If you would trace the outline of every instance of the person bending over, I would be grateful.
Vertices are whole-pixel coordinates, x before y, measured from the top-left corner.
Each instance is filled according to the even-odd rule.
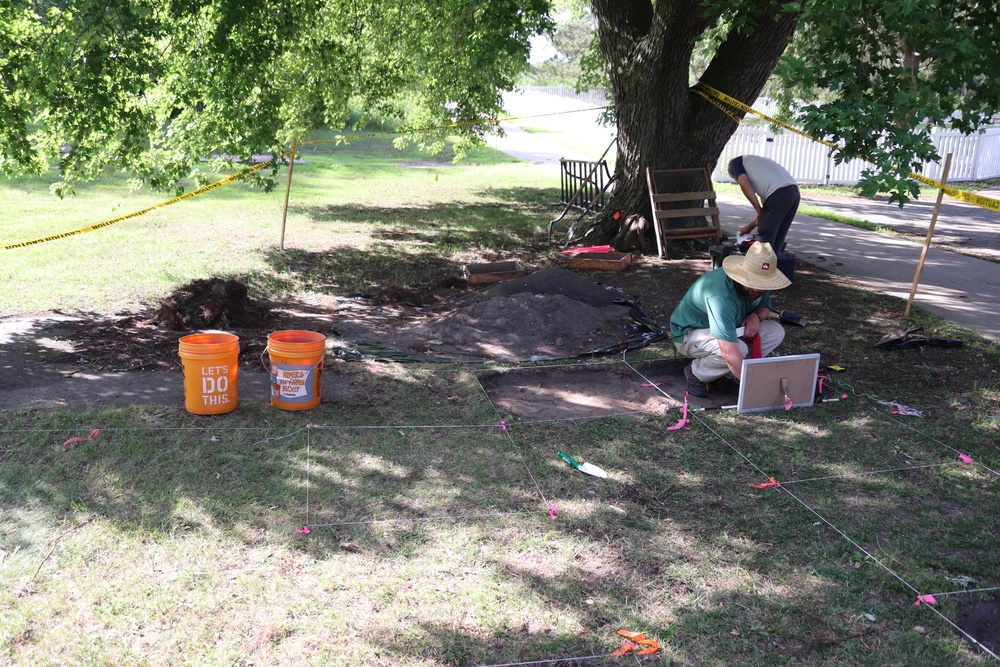
[[[729,175],[735,179],[744,195],[754,208],[756,212],[754,219],[739,229],[742,235],[748,234],[756,228],[758,240],[770,243],[776,252],[783,252],[785,245],[785,237],[797,211],[800,200],[799,188],[795,180],[782,166],[770,159],[753,155],[743,155],[731,160],[728,167]]]
[[[684,369],[688,394],[705,399],[709,393],[709,384],[723,377],[740,379],[743,359],[749,354],[750,346],[737,333],[737,328],[744,327],[742,337],[751,341],[756,334],[760,336],[760,356],[767,356],[783,342],[785,331],[779,323],[767,319],[771,312],[771,291],[786,288],[791,282],[778,270],[775,252],[769,243],[759,241],[751,245],[746,255],[732,255],[724,258],[722,267],[704,274],[693,283],[671,315],[670,328],[672,339],[679,353],[694,360]]]

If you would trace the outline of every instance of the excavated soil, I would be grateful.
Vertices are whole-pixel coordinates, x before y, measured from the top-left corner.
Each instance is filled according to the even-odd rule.
[[[980,600],[962,603],[957,606],[954,620],[957,626],[993,653],[1000,651],[1000,599],[994,598],[987,598]]]
[[[470,361],[526,361],[571,358],[621,344],[634,321],[629,314],[631,299],[627,291],[604,285],[565,269],[549,268],[518,278],[497,283],[490,287],[456,292],[428,307],[410,308],[408,304],[386,303],[383,298],[375,299],[380,306],[374,308],[362,303],[345,304],[335,332],[349,344],[360,341],[362,349],[374,349],[367,342],[384,348],[384,353],[398,358],[407,356]]]
[[[520,279],[485,287],[472,286],[451,275],[421,287],[387,287],[369,296],[327,297],[319,303],[264,303],[248,298],[240,287],[215,278],[186,285],[149,312],[125,313],[111,317],[59,312],[0,320],[0,381],[17,391],[0,392],[0,408],[61,407],[144,404],[184,405],[177,339],[200,329],[201,321],[240,336],[241,400],[268,402],[266,339],[274,330],[303,329],[325,333],[331,343],[326,361],[328,374],[337,374],[338,364],[358,359],[381,361],[458,361],[462,363],[507,365],[519,360],[555,360],[546,371],[525,368],[481,377],[497,407],[523,419],[577,417],[611,413],[663,411],[683,397],[683,365],[676,360],[670,338],[650,344],[649,351],[664,362],[634,369],[604,361],[621,360],[620,346],[637,328],[629,302],[640,305],[647,321],[667,329],[670,314],[690,284],[711,266],[707,252],[695,250],[668,260],[647,256],[620,272],[541,268]],[[775,294],[775,308],[793,310],[808,317],[808,327],[787,326],[782,354],[822,353],[821,365],[833,364],[848,369],[834,378],[854,385],[889,386],[914,368],[915,362],[941,391],[963,391],[969,378],[983,375],[976,356],[959,349],[922,348],[890,352],[872,351],[872,347],[889,329],[899,327],[899,302],[883,297],[858,298],[840,278],[800,262],[792,286]],[[905,391],[904,398],[926,412],[969,408],[935,403],[932,396]],[[710,407],[735,403],[735,396],[720,389],[699,404]],[[339,399],[324,395],[325,404]]]

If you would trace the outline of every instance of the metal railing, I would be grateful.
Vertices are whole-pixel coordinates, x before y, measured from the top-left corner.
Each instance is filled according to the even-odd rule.
[[[581,210],[594,211],[603,211],[604,203],[602,195],[612,179],[606,160],[594,161],[570,160],[564,158],[560,160],[561,203]]]
[[[560,159],[561,185],[561,203],[566,205],[561,214],[549,222],[548,240],[551,244],[553,226],[564,218],[571,207],[583,211],[570,227],[567,237],[566,246],[572,241],[577,224],[590,212],[603,210],[605,203],[605,194],[614,182],[614,177],[609,172],[607,163],[603,158],[617,141],[613,140],[598,162]]]

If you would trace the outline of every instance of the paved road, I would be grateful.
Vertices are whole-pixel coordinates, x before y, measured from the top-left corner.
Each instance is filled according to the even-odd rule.
[[[797,261],[807,262],[854,280],[863,287],[905,299],[909,297],[923,245],[820,218],[798,215],[787,236],[788,249],[795,253]],[[1000,341],[1000,264],[933,247],[926,257],[914,303],[952,322],[977,331],[989,339]],[[719,200],[723,226],[731,233],[752,217],[752,209],[746,200],[723,196]],[[864,213],[868,208],[856,205],[857,212]]]
[[[787,236],[788,249],[795,253],[798,261],[807,262],[852,279],[863,287],[907,299],[911,289],[937,194],[912,202],[902,210],[886,202],[855,198],[812,200],[806,202],[919,237],[921,242],[910,241],[811,216],[798,215]],[[1000,214],[946,198],[935,226],[935,242],[944,241],[943,245],[929,250],[921,275],[914,303],[950,321],[973,330],[992,340],[1000,340],[1000,264],[945,250],[948,244],[963,238],[982,247],[983,254],[995,254],[1000,260]],[[569,157],[564,139],[557,143],[543,135],[518,133],[497,141],[498,149],[528,161],[558,178],[559,157]],[[753,216],[750,204],[740,196],[719,196],[723,227],[730,235]],[[544,99],[520,100],[516,107],[520,113],[529,113],[531,106],[544,104]],[[564,124],[579,136],[587,135],[587,122],[572,124],[565,119]],[[591,151],[581,159],[596,160],[604,148]],[[995,190],[989,196],[1000,196]],[[569,119],[573,114],[559,117]]]
[[[933,243],[935,247],[989,258],[1000,262],[1000,213],[968,204],[945,195],[935,224]],[[807,188],[803,193],[803,204],[817,206],[854,218],[865,220],[899,233],[916,237],[922,242],[925,238],[930,225],[937,199],[936,191],[926,191],[922,199],[910,201],[901,209],[885,200],[874,201],[856,197],[822,197],[811,195]],[[982,191],[978,193],[1000,200],[1000,188]]]

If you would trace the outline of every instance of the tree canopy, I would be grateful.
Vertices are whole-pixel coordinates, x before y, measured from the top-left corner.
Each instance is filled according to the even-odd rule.
[[[796,37],[776,70],[784,101],[807,131],[815,136],[831,138],[843,146],[838,155],[843,159],[858,157],[872,161],[878,168],[870,170],[862,186],[867,193],[888,192],[903,203],[917,185],[904,177],[908,171],[919,171],[922,161],[939,159],[928,136],[932,126],[948,126],[967,132],[979,130],[1000,107],[1000,36],[995,27],[1000,19],[1000,6],[997,2],[920,0],[888,0],[878,3],[835,0],[805,4]],[[814,102],[817,90],[826,93],[822,102]]]
[[[546,0],[381,0],[372,3],[347,0],[16,0],[0,7],[0,167],[6,175],[40,170],[56,160],[67,183],[89,177],[108,165],[127,169],[152,186],[169,187],[196,172],[199,158],[214,154],[249,158],[254,152],[282,152],[293,138],[321,126],[343,127],[357,111],[361,120],[373,116],[406,120],[417,125],[436,126],[495,118],[502,112],[502,91],[511,89],[526,66],[530,37],[551,27]],[[468,124],[459,132],[473,141],[487,129]],[[440,135],[420,135],[423,142],[441,141]]]
[[[247,157],[256,152],[282,152],[294,138],[322,126],[342,127],[349,122],[378,116],[414,126],[464,125],[456,132],[473,143],[491,128],[470,124],[502,115],[502,92],[512,89],[527,65],[530,37],[552,30],[550,0],[134,0],[14,0],[0,6],[0,168],[6,175],[41,169],[56,160],[67,182],[91,176],[108,166],[125,168],[147,184],[168,188],[198,172],[198,159],[213,154]],[[1000,31],[996,31],[999,3],[970,0],[590,0],[600,53],[615,103],[619,138],[615,209],[648,212],[642,175],[646,167],[713,167],[737,123],[691,92],[689,73],[694,60],[703,82],[751,105],[775,72],[791,119],[812,134],[843,144],[839,158],[863,157],[875,163],[864,185],[905,200],[915,186],[904,174],[935,154],[928,137],[929,123],[947,123],[969,132],[981,126],[1000,104]],[[443,131],[417,139],[430,145],[443,140]]]

